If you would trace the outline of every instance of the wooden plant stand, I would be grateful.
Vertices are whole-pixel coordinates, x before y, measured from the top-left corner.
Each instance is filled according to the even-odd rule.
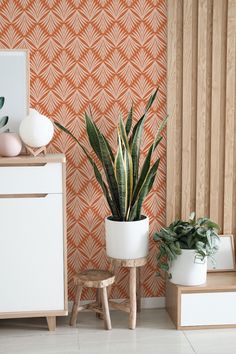
[[[70,322],[70,326],[76,326],[78,312],[87,309],[89,309],[95,312],[99,315],[103,315],[105,327],[108,330],[112,329],[110,316],[109,309],[107,293],[107,287],[113,283],[115,279],[115,275],[108,271],[98,270],[88,270],[81,272],[74,277],[74,282],[76,286],[76,293],[71,315]],[[95,288],[97,289],[97,293],[96,302],[93,302],[84,306],[80,306],[80,300],[82,292],[84,287]]]
[[[116,259],[109,257],[109,259],[111,262],[111,266],[115,275],[117,272],[119,267],[124,267],[129,268],[129,300],[126,300],[120,304],[110,300],[109,303],[110,307],[129,313],[129,329],[136,329],[136,318],[137,312],[141,312],[141,304],[140,281],[140,267],[144,266],[147,262],[147,257],[136,259],[132,259],[126,260],[120,259]]]

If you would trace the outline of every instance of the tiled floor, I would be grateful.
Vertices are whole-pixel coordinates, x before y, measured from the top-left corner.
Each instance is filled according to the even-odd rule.
[[[79,323],[75,329],[68,326],[68,318],[62,318],[58,319],[56,332],[48,332],[46,329],[46,319],[38,319],[0,320],[0,354],[76,354],[131,354],[135,353],[140,354],[190,354],[194,353],[203,354],[236,354],[236,329],[185,331],[176,331],[165,310],[159,309],[155,310],[142,310],[138,317],[137,326],[136,330],[131,330],[127,329],[127,315],[118,311],[111,311],[113,329],[110,331],[103,330],[103,322],[95,318],[94,313],[80,313]]]

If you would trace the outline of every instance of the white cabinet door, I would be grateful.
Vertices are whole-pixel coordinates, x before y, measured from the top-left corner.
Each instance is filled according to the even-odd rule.
[[[62,194],[50,194],[44,197],[10,198],[0,198],[0,312],[42,311],[51,310],[64,310],[64,270],[63,237],[63,219]]]
[[[181,294],[181,326],[190,326],[213,325],[234,325],[236,322],[236,309],[235,305],[236,301],[236,292],[231,291],[225,292],[194,293],[186,294]]]

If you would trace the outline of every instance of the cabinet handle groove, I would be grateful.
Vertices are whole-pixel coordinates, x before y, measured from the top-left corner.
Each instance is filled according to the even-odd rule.
[[[18,163],[20,164],[15,163],[7,164],[0,163],[0,167],[42,167],[46,165],[48,164],[46,163]]]
[[[0,194],[0,199],[7,198],[44,198],[49,194],[47,193],[42,193],[44,194],[40,193],[42,194]]]

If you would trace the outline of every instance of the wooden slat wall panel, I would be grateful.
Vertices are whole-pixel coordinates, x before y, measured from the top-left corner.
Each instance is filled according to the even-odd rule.
[[[170,117],[167,132],[167,224],[178,217],[187,218],[191,211],[196,211],[198,217],[207,215],[219,223],[224,233],[235,233],[236,229],[236,68],[236,0],[168,0],[168,113]]]
[[[225,184],[224,191],[224,233],[228,233],[235,232],[235,226],[236,222],[235,217],[236,206],[235,201],[236,183],[235,179],[236,171],[235,159],[236,155],[235,153],[236,119],[236,0],[229,0],[228,5],[228,17],[227,40],[227,52],[226,75],[226,104],[225,127],[225,173],[224,180]]]
[[[182,215],[185,219],[190,215],[191,211],[195,209],[195,162],[196,142],[195,144],[196,136],[196,103],[197,93],[196,89],[197,87],[196,83],[197,63],[197,42],[195,39],[197,36],[197,0],[189,0],[183,2],[183,105],[182,112],[183,110],[182,133],[182,185],[185,186],[182,190]]]
[[[211,170],[210,179],[210,217],[216,222],[222,225],[223,217],[223,178],[224,170],[223,166],[224,156],[224,127],[225,105],[225,70],[226,48],[226,23],[227,15],[226,11],[227,7],[227,0],[214,0],[213,7],[213,29],[212,52],[212,100],[211,135],[211,163],[210,172]]]
[[[182,0],[178,1],[174,0],[168,0],[168,20],[169,18],[168,35],[169,40],[168,43],[168,70],[169,74],[167,83],[169,95],[167,99],[167,103],[169,115],[168,126],[167,128],[168,132],[167,157],[167,182],[168,186],[167,191],[167,222],[169,222],[180,217],[181,210],[181,169],[182,139],[181,135],[182,129],[182,21],[183,23],[182,14],[183,11],[182,6]]]
[[[211,50],[212,38],[212,22],[213,0],[199,0],[198,19],[198,53],[197,60],[198,64],[197,81],[197,151],[196,174],[196,216],[209,215],[209,201],[210,161],[210,129],[211,107],[211,73],[212,65],[211,67],[212,54]]]

